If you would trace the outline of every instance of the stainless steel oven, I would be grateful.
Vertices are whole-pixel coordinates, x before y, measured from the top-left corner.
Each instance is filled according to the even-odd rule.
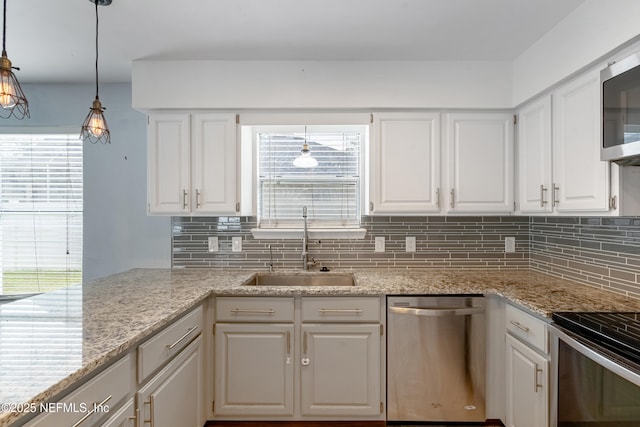
[[[553,315],[554,323],[550,326],[551,350],[551,427],[640,427],[640,314],[632,313],[559,313]]]

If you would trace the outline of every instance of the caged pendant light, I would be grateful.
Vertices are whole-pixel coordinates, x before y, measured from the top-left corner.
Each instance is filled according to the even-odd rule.
[[[7,0],[4,0],[3,15],[3,38],[2,55],[0,59],[0,117],[7,118],[13,116],[18,119],[23,119],[25,116],[30,118],[28,103],[20,85],[12,70],[13,69],[20,70],[16,67],[13,67],[11,61],[8,59],[6,51],[6,8]]]
[[[95,70],[96,82],[96,95],[89,113],[83,123],[81,130],[80,138],[95,144],[99,142],[106,144],[110,144],[110,133],[103,113],[105,109],[101,104],[98,93],[98,60],[99,56],[98,41],[98,29],[99,25],[98,14],[98,5],[109,6],[113,0],[89,0],[95,4],[96,26],[95,38],[96,52]]]

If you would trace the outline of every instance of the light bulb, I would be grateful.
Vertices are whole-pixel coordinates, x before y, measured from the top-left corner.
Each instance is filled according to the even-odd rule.
[[[306,168],[312,168],[318,166],[318,161],[314,158],[311,155],[308,144],[305,143],[301,151],[301,155],[295,159],[294,158],[293,164],[295,167]]]
[[[11,81],[3,75],[0,78],[0,107],[5,109],[9,109],[13,108],[16,104],[15,89]]]
[[[102,114],[96,114],[94,113],[91,118],[88,125],[88,129],[91,134],[97,138],[101,137],[103,135],[105,127],[105,123]]]

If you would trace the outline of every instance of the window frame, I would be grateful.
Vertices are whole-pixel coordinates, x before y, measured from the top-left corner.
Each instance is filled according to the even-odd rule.
[[[261,226],[258,216],[259,179],[258,172],[259,150],[257,136],[260,130],[288,129],[299,132],[307,125],[307,132],[311,133],[316,125],[323,126],[324,130],[352,128],[362,132],[359,165],[359,194],[357,218],[359,224],[343,225],[321,221],[310,221],[308,225],[309,238],[354,239],[363,239],[367,231],[359,225],[368,205],[369,173],[369,150],[371,131],[370,114],[302,114],[273,114],[241,116],[240,135],[241,169],[241,205],[243,209],[240,214],[256,216],[259,226],[250,231],[256,239],[297,239],[302,237],[303,231],[302,221],[298,224],[285,222],[276,226],[272,224],[267,227]]]
[[[77,136],[83,154],[84,152],[84,143],[80,140],[77,128],[68,126],[26,126],[22,127],[9,127],[3,128],[0,132],[4,138],[13,135],[64,135],[70,140]],[[84,247],[83,241],[84,237],[84,171],[82,174],[82,206],[80,210],[64,211],[60,213],[73,216],[79,213],[81,217],[80,236],[80,264],[79,281],[71,283],[56,289],[64,288],[81,283],[82,271],[83,267],[82,254]],[[25,296],[46,292],[51,290],[39,291],[25,290],[23,292],[6,294],[0,290],[0,299],[5,300],[19,299]],[[84,168],[84,154],[81,155],[80,160],[82,164],[82,168]],[[37,214],[38,210],[34,211],[24,211],[27,213],[32,212],[32,214]],[[0,274],[2,274],[2,268],[0,268]]]

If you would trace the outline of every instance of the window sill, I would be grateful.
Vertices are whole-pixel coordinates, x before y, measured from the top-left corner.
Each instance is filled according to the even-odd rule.
[[[366,229],[362,228],[343,228],[329,229],[312,228],[308,229],[308,239],[363,239],[366,233]],[[287,229],[283,228],[263,229],[255,228],[250,230],[255,239],[302,239],[304,230],[296,228]]]

